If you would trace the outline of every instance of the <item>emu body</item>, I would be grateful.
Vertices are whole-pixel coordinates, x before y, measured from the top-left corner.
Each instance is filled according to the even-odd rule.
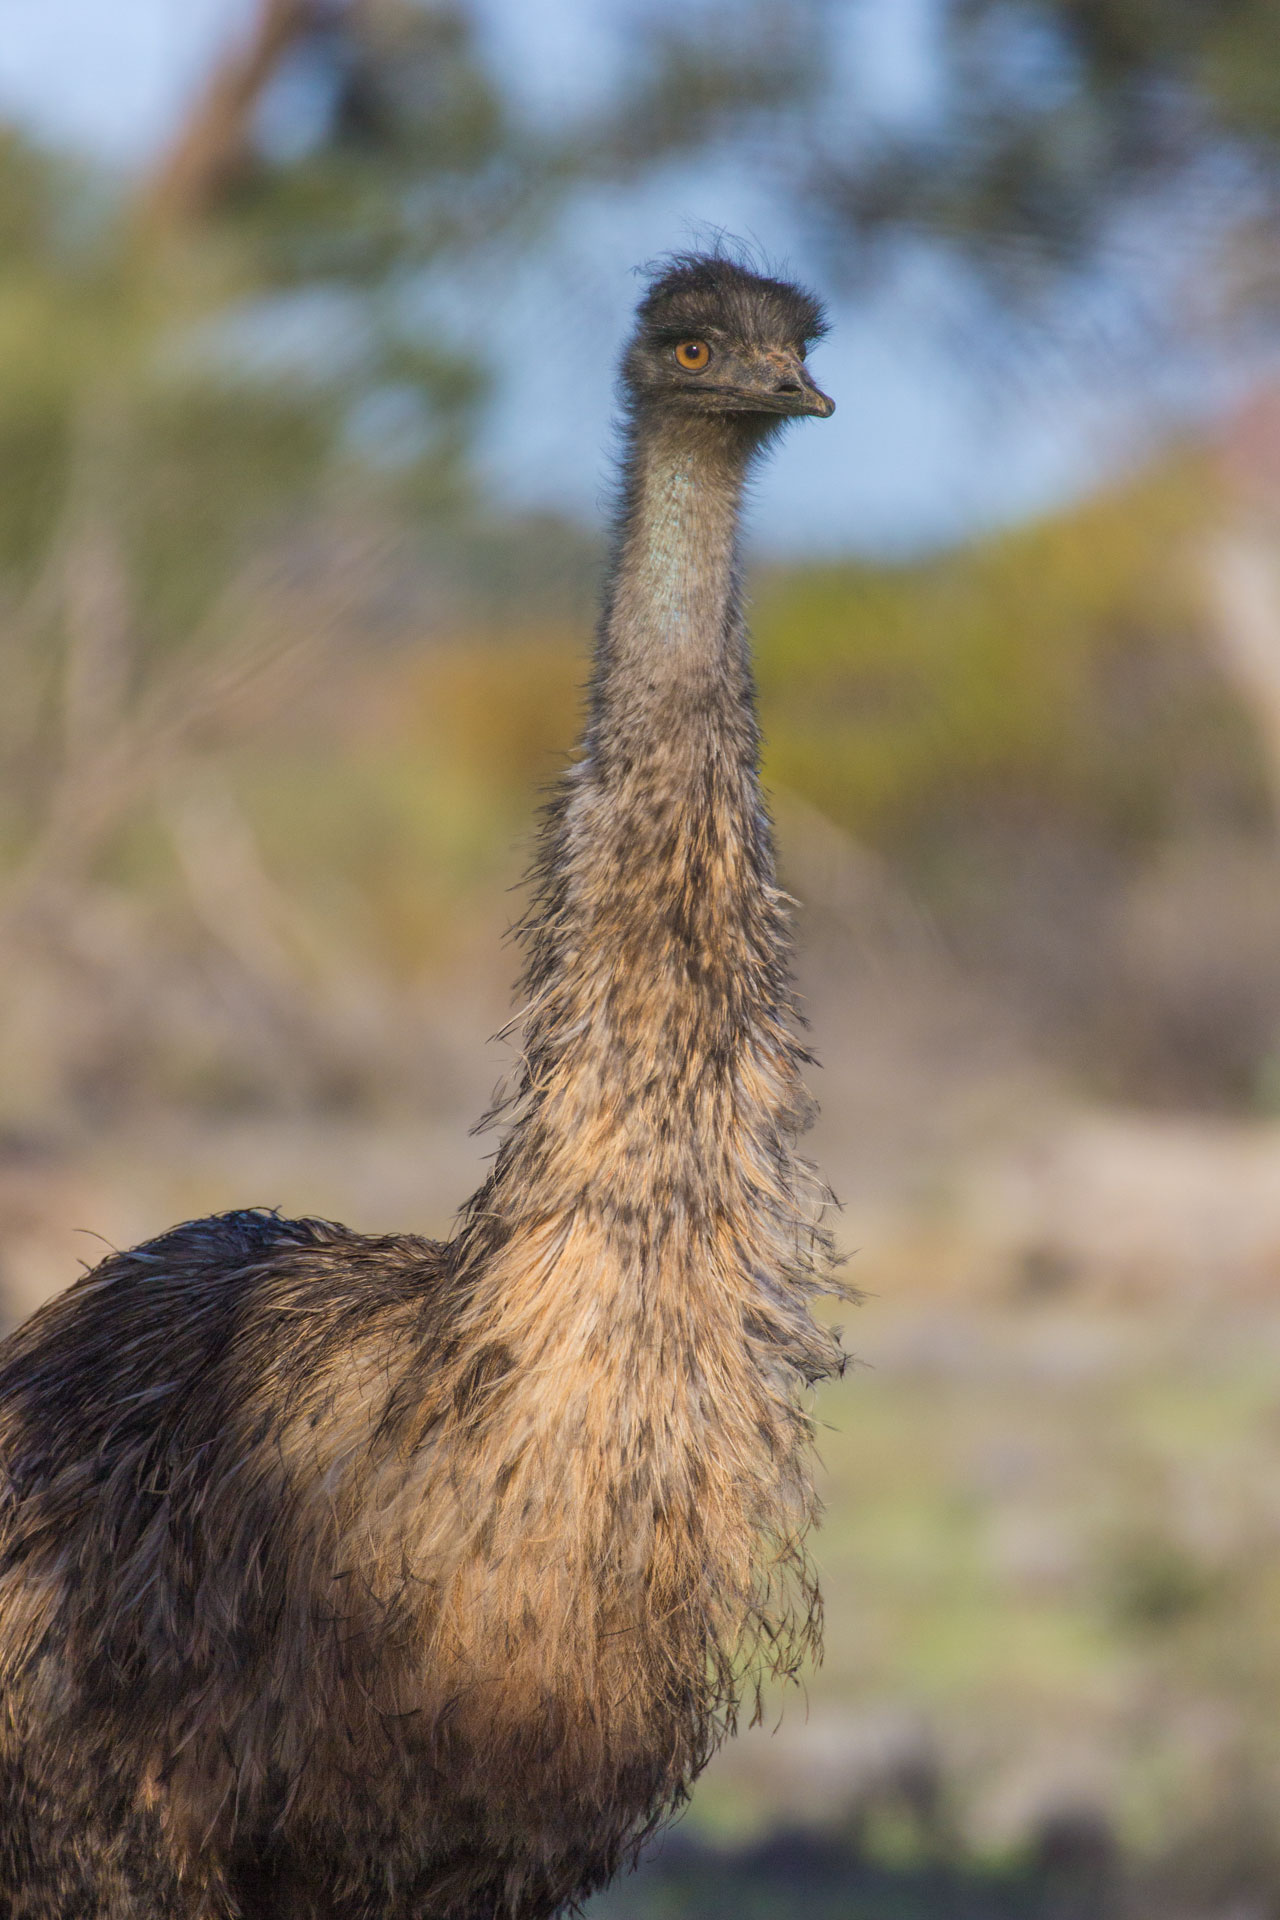
[[[253,1210],[189,1224],[100,1266],[11,1337],[0,1356],[0,1910],[18,1920],[540,1920],[602,1884],[684,1794],[763,1669],[791,1669],[817,1641],[817,1600],[802,1546],[814,1512],[805,1388],[840,1365],[839,1346],[809,1312],[826,1270],[817,1192],[793,1145],[808,1116],[788,973],[788,935],[757,778],[758,744],[735,561],[741,485],[768,433],[790,414],[830,412],[802,365],[820,318],[806,295],[717,258],[679,261],[650,287],[624,367],[628,440],[611,582],[600,630],[583,751],[548,812],[527,925],[523,1073],[494,1169],[447,1243],[367,1236]],[[703,370],[680,359],[691,339],[709,355]]]

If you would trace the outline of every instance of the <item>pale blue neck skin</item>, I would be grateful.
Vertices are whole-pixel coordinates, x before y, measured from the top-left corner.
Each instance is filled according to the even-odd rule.
[[[687,630],[704,581],[699,561],[705,564],[705,557],[699,550],[698,483],[688,456],[676,456],[670,464],[657,467],[644,474],[640,506],[642,536],[634,560],[633,584],[636,600],[643,605],[646,625],[669,644],[677,641]]]
[[[720,655],[727,628],[734,624],[738,524],[743,487],[752,447],[737,436],[694,420],[661,425],[638,436],[628,479],[617,574],[606,627],[610,665],[615,675],[701,677]]]

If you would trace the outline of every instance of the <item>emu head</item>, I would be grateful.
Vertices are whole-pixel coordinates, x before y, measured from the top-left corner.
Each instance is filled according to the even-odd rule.
[[[816,386],[805,364],[807,349],[827,331],[820,306],[810,294],[792,284],[756,273],[719,255],[683,255],[669,261],[651,283],[638,309],[636,330],[623,358],[623,387],[635,418],[731,415],[735,425],[752,427],[761,437],[790,418],[807,415],[828,418],[835,404]]]

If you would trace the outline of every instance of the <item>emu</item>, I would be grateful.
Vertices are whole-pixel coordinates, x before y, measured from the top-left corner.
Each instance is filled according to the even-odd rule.
[[[804,364],[824,322],[810,295],[718,254],[674,257],[650,281],[622,366],[625,450],[614,546],[581,751],[547,811],[527,921],[523,1069],[494,1167],[443,1244],[251,1209],[189,1223],[99,1265],[7,1339],[0,1361],[0,1911],[28,1920],[544,1920],[608,1880],[677,1804],[766,1672],[791,1672],[819,1640],[818,1597],[803,1542],[815,1516],[807,1388],[842,1365],[838,1338],[811,1316],[815,1292],[833,1289],[819,1187],[794,1147],[810,1113],[789,970],[789,932],[758,781],[758,732],[738,583],[737,530],[745,477],[787,419],[833,413]]]

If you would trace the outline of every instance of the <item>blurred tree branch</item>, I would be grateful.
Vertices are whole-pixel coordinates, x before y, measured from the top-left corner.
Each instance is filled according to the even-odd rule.
[[[74,884],[129,808],[151,795],[184,759],[216,749],[253,726],[268,725],[283,702],[297,693],[301,674],[315,672],[325,647],[348,640],[359,629],[362,604],[377,577],[381,554],[335,529],[329,567],[317,568],[303,584],[271,580],[270,569],[257,560],[229,582],[195,633],[162,671],[110,720],[100,709],[88,738],[72,730],[72,704],[77,697],[74,635],[62,700],[66,752],[49,788],[43,824],[10,879],[0,914],[0,925],[17,923],[38,909],[47,896]],[[73,553],[72,571],[96,560],[91,537]]]
[[[252,117],[264,89],[278,69],[283,56],[322,18],[317,0],[262,0],[249,36],[223,58],[195,102],[176,139],[142,189],[139,210],[144,226],[164,228],[208,213],[245,165],[250,154]]]

